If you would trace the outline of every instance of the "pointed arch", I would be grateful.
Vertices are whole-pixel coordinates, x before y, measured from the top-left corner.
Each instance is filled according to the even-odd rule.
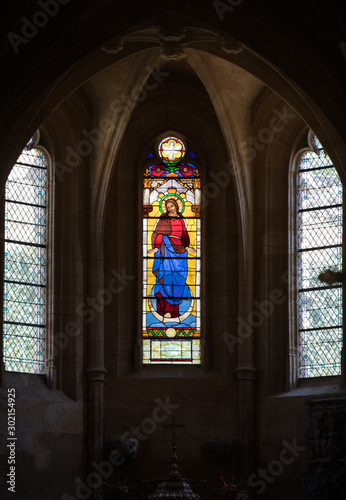
[[[295,271],[290,276],[295,276],[291,289],[296,291],[291,296],[291,310],[296,321],[292,323],[291,339],[296,336],[297,361],[291,368],[296,369],[296,375],[292,378],[306,378],[341,375],[342,323],[342,287],[339,283],[327,288],[318,278],[320,273],[331,267],[341,270],[342,262],[342,222],[343,218],[342,185],[339,175],[330,158],[315,135],[310,130],[306,146],[299,151],[295,157],[291,174],[292,183],[291,210],[293,236],[291,252],[293,256],[292,263]]]
[[[149,161],[145,170],[143,182],[143,364],[200,364],[201,304],[200,288],[201,258],[201,229],[200,218],[201,188],[195,153],[191,150],[183,137],[175,133],[167,133],[158,139],[153,150],[148,156]]]
[[[46,344],[47,274],[47,243],[48,237],[47,224],[48,208],[47,201],[50,158],[46,149],[39,142],[40,136],[38,131],[28,143],[9,174],[5,188],[5,236],[4,269],[4,303],[3,324],[4,334],[3,345],[5,370],[10,371],[41,374],[46,372]]]

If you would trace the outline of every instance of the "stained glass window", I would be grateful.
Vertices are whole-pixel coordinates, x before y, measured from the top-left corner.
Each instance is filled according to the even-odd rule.
[[[46,202],[47,158],[39,149],[30,149],[26,148],[23,152],[12,169],[7,180],[5,190],[5,248],[4,271],[4,312],[3,316],[4,340],[4,360],[6,370],[30,373],[44,373],[45,327],[45,296],[46,274]]]
[[[196,163],[191,163],[192,156],[186,154],[187,149],[184,140],[169,135],[159,142],[156,152],[146,170],[144,177],[143,208],[143,364],[200,364],[200,292],[201,252],[200,202],[201,197],[199,172]]]
[[[317,139],[315,139],[318,152],[308,151],[301,157],[298,175],[298,218],[297,222],[298,264],[298,308],[300,352],[299,377],[303,378],[338,375],[341,371],[342,323],[342,286],[337,284],[331,287],[324,286],[318,279],[320,273],[331,268],[342,270],[342,186],[339,176],[330,159]]]

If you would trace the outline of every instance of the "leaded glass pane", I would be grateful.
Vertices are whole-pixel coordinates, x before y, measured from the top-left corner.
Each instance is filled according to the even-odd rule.
[[[339,177],[335,168],[332,165],[325,168],[317,168],[313,170],[302,171],[300,174],[300,183],[301,195],[299,199],[299,208],[304,209],[334,205],[342,203],[342,186]]]
[[[19,282],[34,283],[40,285],[45,285],[45,278],[46,256],[45,247],[37,246],[37,247],[13,243],[10,241],[6,241],[5,262],[5,280],[9,280],[13,282]]]
[[[200,268],[201,248],[200,225],[200,179],[195,165],[184,160],[186,148],[181,140],[171,136],[161,141],[158,147],[156,162],[149,166],[144,177],[143,203],[144,207],[143,222],[143,364],[200,364]]]
[[[299,289],[316,288],[320,287],[321,283],[318,277],[322,269],[328,269],[331,265],[331,263],[335,263],[338,267],[341,266],[342,254],[342,250],[341,246],[332,247],[298,252],[298,267],[300,271],[298,275],[298,285]]]
[[[311,289],[301,290],[299,300],[300,315],[299,324],[302,331],[321,328],[337,326],[341,326],[342,318],[342,301],[341,290],[340,286],[335,288]]]
[[[319,274],[327,269],[332,268],[342,269],[342,185],[337,172],[327,154],[321,149],[318,154],[311,151],[304,154],[301,159],[298,177],[298,216],[297,220],[298,268],[298,286],[299,290],[298,307],[300,342],[299,376],[302,378],[337,375],[341,374],[342,318],[342,287],[337,285],[329,288],[322,286],[318,278]],[[316,144],[320,144],[316,139]]]
[[[24,151],[11,171],[7,180],[5,191],[5,248],[4,271],[4,358],[6,370],[33,373],[42,373],[44,369],[45,323],[46,246],[46,200],[47,160],[43,153],[37,149],[32,149]]]
[[[342,231],[342,206],[340,205],[320,209],[316,207],[314,210],[304,211],[300,211],[298,218],[298,222],[300,229],[298,237],[298,242],[301,249],[317,248],[326,246],[330,246],[331,241],[337,245],[341,245]]]
[[[340,375],[341,350],[342,344],[342,328],[331,328],[333,329],[311,330],[302,332],[301,336],[300,357],[300,374],[301,378]]]

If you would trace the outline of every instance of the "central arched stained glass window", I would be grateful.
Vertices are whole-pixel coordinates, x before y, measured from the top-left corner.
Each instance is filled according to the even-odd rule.
[[[199,172],[197,167],[195,154],[188,148],[183,140],[176,136],[167,136],[158,142],[156,150],[148,155],[148,164],[144,176],[143,207],[143,364],[200,364],[200,303],[201,241],[200,210],[201,190]]]

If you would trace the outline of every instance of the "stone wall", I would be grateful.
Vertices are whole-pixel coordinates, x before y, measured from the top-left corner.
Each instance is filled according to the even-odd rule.
[[[326,36],[317,39],[313,22],[290,22],[291,4],[285,6],[287,17],[264,1],[259,9],[244,2],[223,22],[212,19],[213,3],[179,4],[183,16],[157,15],[158,3],[147,2],[144,15],[137,2],[113,11],[119,2],[83,2],[83,6],[74,1],[40,34],[13,60],[8,41],[3,53],[9,74],[1,85],[4,109],[0,122],[4,181],[17,155],[38,126],[52,162],[50,221],[53,272],[51,278],[48,336],[54,349],[46,377],[2,373],[1,406],[6,409],[7,387],[16,389],[18,452],[17,472],[18,498],[98,499],[101,480],[114,484],[118,478],[141,491],[144,479],[152,480],[168,474],[171,442],[171,410],[186,427],[177,429],[179,465],[184,476],[208,480],[207,485],[190,482],[203,498],[219,498],[222,485],[221,477],[270,500],[304,497],[303,474],[308,468],[308,417],[306,401],[311,397],[341,392],[339,379],[297,382],[292,289],[288,286],[292,276],[290,241],[295,237],[289,220],[290,186],[296,158],[311,126],[343,175],[344,141],[342,89],[338,76],[343,58],[335,28]],[[203,302],[202,313],[204,358],[202,366],[142,366],[140,356],[142,269],[141,228],[143,162],[158,136],[170,130],[181,134],[193,147],[200,162],[206,202],[202,215]],[[122,437],[136,437],[140,443],[134,462],[122,463],[122,456],[110,457],[110,443]],[[106,304],[100,299],[114,272],[124,273],[129,283]],[[331,27],[334,11],[331,6],[328,13],[309,12],[327,29],[323,18],[329,14]],[[214,460],[218,443],[225,443],[226,457],[221,450],[218,462]],[[4,450],[2,480],[9,464]],[[1,428],[6,430],[6,411],[1,413]],[[35,5],[31,3],[25,15],[31,15]]]

